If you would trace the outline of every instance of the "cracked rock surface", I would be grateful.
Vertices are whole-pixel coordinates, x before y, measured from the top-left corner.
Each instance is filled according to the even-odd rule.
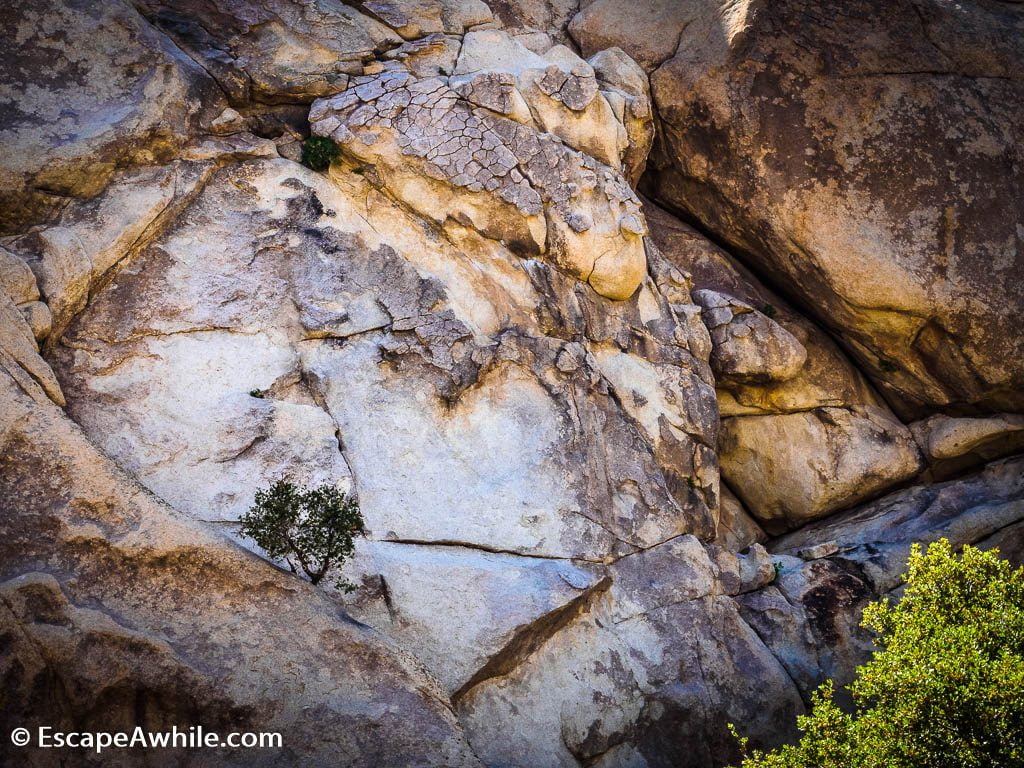
[[[609,298],[622,300],[632,296],[647,272],[643,241],[646,228],[637,198],[621,173],[628,152],[634,178],[652,137],[642,129],[650,108],[645,91],[630,94],[619,88],[602,93],[595,69],[564,46],[552,46],[542,57],[502,30],[480,30],[466,34],[452,76],[417,77],[396,63],[380,72],[355,78],[344,94],[314,103],[309,116],[315,134],[334,139],[358,166],[409,208],[443,225],[449,220],[471,227],[525,255],[542,255]],[[625,75],[608,75],[624,84]]]
[[[1024,559],[1024,426],[1018,382],[1020,297],[1013,276],[1020,191],[1005,179],[1014,164],[1017,13],[1007,4],[965,5],[956,25],[942,3],[861,1],[826,18],[796,3],[566,0],[108,0],[27,1],[0,12],[0,134],[5,138],[0,213],[0,671],[6,693],[0,729],[43,724],[86,730],[188,727],[282,732],[283,750],[168,755],[176,765],[486,766],[490,768],[716,768],[738,762],[731,721],[760,749],[796,737],[795,719],[827,676],[845,684],[874,647],[858,624],[862,606],[897,589],[910,543],[945,537]],[[256,491],[280,478],[357,495],[368,530],[341,574],[356,589],[315,588],[267,561],[236,530]],[[0,764],[92,765],[52,750],[17,751],[1,740]],[[299,164],[307,136],[334,141],[340,153],[321,173]],[[126,749],[108,758],[113,765],[151,766],[151,758]],[[939,142],[900,143],[915,126]]]

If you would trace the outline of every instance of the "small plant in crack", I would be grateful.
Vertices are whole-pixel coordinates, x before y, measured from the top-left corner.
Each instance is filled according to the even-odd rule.
[[[774,574],[774,578],[776,581],[779,577],[783,569],[783,563],[780,561],[774,561],[773,564]]]
[[[364,534],[364,523],[356,497],[344,493],[329,484],[309,490],[280,479],[268,488],[256,491],[253,507],[239,519],[241,535],[254,541],[271,559],[285,562],[294,574],[304,573],[312,584],[317,585],[333,570],[341,567],[354,553],[356,537]],[[347,593],[356,588],[340,576],[335,576],[333,585]]]
[[[329,138],[314,136],[303,141],[301,163],[315,171],[324,171],[330,166],[331,162],[339,157],[340,149],[336,143]]]
[[[266,394],[267,394],[265,390],[255,388],[250,390],[248,394],[254,398],[261,399],[265,398]]]
[[[899,371],[899,366],[895,363],[887,359],[883,358],[879,362],[879,368],[884,372],[889,373],[893,373]]]
[[[771,319],[775,319],[778,313],[777,309],[770,303],[766,303],[761,305],[759,309],[762,314]]]

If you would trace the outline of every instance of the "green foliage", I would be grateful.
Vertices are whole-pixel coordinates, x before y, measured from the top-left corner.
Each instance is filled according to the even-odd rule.
[[[329,138],[314,136],[305,140],[302,147],[302,163],[314,171],[325,171],[330,165],[340,154],[340,149],[334,141]]]
[[[759,308],[762,314],[769,318],[774,319],[777,315],[777,309],[773,305],[769,303],[765,303]]]
[[[862,625],[879,633],[873,658],[859,669],[851,689],[855,712],[848,716],[832,702],[832,683],[825,684],[814,695],[812,711],[797,720],[803,735],[800,742],[768,753],[756,752],[745,759],[741,768],[1021,768],[1024,764],[1024,568],[1014,569],[996,554],[966,546],[959,558],[945,539],[930,545],[925,554],[917,544],[912,548],[904,597],[894,605],[887,598],[865,608]],[[748,755],[746,740],[740,739],[741,749]]]
[[[355,536],[362,535],[364,523],[357,500],[328,485],[323,485],[311,490],[298,487],[286,481],[277,481],[269,489],[256,491],[254,504],[240,520],[240,534],[251,539],[273,559],[285,561],[295,574],[300,567],[314,585],[319,584],[332,568],[342,565],[353,554]],[[334,583],[346,592],[354,588],[338,576]]]
[[[249,391],[249,395],[254,398],[261,399],[265,398],[265,391],[257,388]]]
[[[887,359],[881,359],[879,362],[879,367],[883,372],[892,373],[899,371],[899,366],[893,362]]]

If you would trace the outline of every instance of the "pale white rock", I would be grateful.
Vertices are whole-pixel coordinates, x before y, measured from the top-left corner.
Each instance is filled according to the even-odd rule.
[[[531,554],[601,560],[613,547],[613,539],[603,528],[589,520],[577,501],[570,468],[559,461],[560,434],[565,427],[559,407],[532,375],[512,365],[494,371],[479,389],[472,390],[451,409],[437,408],[429,382],[390,376],[377,366],[379,339],[369,337],[345,346],[315,345],[305,355],[303,366],[317,382],[326,406],[338,422],[357,485],[367,526],[378,538],[455,541]]]
[[[556,632],[562,616],[602,582],[603,569],[585,568],[566,560],[527,557],[470,548],[453,541],[442,546],[375,539],[359,542],[355,558],[344,569],[345,576],[359,588],[344,600],[348,612],[356,619],[373,626],[408,649],[432,671],[449,694],[456,694],[477,676],[498,674],[517,665],[546,635]]]
[[[249,505],[254,491],[281,477],[306,484],[333,483],[358,495],[369,535],[347,573],[359,588],[349,597],[354,615],[414,651],[460,701],[522,673],[551,648],[563,655],[580,616],[616,591],[603,629],[588,628],[582,657],[615,666],[631,646],[648,648],[638,675],[675,647],[682,628],[704,619],[673,602],[715,599],[721,578],[701,542],[715,536],[717,513],[716,411],[706,335],[684,279],[652,249],[650,273],[628,301],[610,301],[544,261],[522,257],[458,222],[439,233],[340,163],[328,177],[282,159],[260,159],[218,170],[173,223],[127,261],[122,259],[65,331],[52,356],[69,392],[69,411],[95,443],[149,488],[194,517],[230,521]],[[524,714],[507,719],[506,732],[531,733],[528,744],[513,743],[526,764],[558,764],[563,724],[574,747],[590,753],[619,733],[644,741],[643,720],[694,659],[667,664],[644,688],[625,688],[594,667],[578,680],[564,661],[548,670],[558,692],[543,702],[522,686],[503,704]],[[731,692],[708,685],[710,706],[744,714]],[[481,744],[499,721],[472,717],[469,728]],[[732,618],[727,632],[745,646],[754,640]],[[654,630],[642,619],[651,610],[673,613]],[[784,686],[776,668],[763,668],[770,686]],[[609,697],[596,716],[591,705],[596,690]],[[499,754],[510,744],[502,736],[487,753]],[[681,716],[674,711],[661,726],[670,730]],[[701,639],[712,656],[712,634]]]

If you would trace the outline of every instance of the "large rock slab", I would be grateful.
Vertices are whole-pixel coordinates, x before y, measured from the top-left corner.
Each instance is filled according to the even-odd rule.
[[[647,205],[652,239],[673,264],[693,277],[695,300],[702,305],[702,319],[710,330],[712,345],[710,361],[716,377],[716,391],[723,420],[719,447],[723,477],[761,523],[773,534],[859,503],[913,477],[922,466],[913,435],[876,396],[867,381],[827,334],[767,287],[726,251],[655,205]]]
[[[457,222],[437,231],[376,190],[365,176],[335,168],[329,178],[279,158],[250,161],[218,170],[173,223],[141,250],[121,261],[62,335],[51,356],[69,395],[69,411],[95,443],[147,487],[187,514],[226,526],[249,506],[254,491],[283,476],[305,484],[334,483],[358,494],[369,533],[345,574],[359,588],[341,599],[357,617],[415,653],[456,699],[521,667],[611,588],[610,563],[682,538],[690,546],[673,552],[674,567],[660,566],[662,591],[696,558],[710,575],[700,594],[718,594],[718,582],[749,590],[765,573],[763,559],[709,558],[699,542],[717,535],[716,401],[707,360],[711,345],[684,277],[651,248],[650,273],[629,301],[611,301],[541,260],[526,260]],[[643,596],[638,587],[614,609],[626,616]]]
[[[144,20],[129,4],[116,0],[108,2],[35,0],[5,5],[0,26],[0,140],[5,148],[0,164],[0,234],[16,233],[54,213],[69,197],[88,198],[101,191],[119,167],[170,160],[205,118],[217,115],[220,94],[205,72]]]
[[[904,417],[926,415],[929,408],[1024,410],[1024,341],[1019,331],[1024,318],[1021,173],[1024,117],[1024,21],[1014,4],[860,0],[844,4],[842,13],[808,11],[805,2],[707,2],[680,36],[678,52],[651,76],[664,138],[652,189],[748,257],[834,331]]]
[[[100,453],[54,404],[37,402],[20,391],[10,376],[0,371],[0,596],[0,633],[5,651],[0,668],[9,698],[0,717],[4,730],[45,725],[61,730],[130,731],[137,726],[153,732],[200,723],[221,731],[279,732],[283,738],[280,750],[220,750],[213,759],[217,765],[321,765],[336,760],[355,766],[422,764],[425,755],[450,766],[479,766],[442,691],[417,662],[368,629],[351,621],[326,596],[251,555],[205,526],[158,501]],[[0,751],[4,764],[51,765],[52,750],[16,749],[5,739]],[[112,756],[112,765],[139,765],[137,756],[124,752]]]
[[[612,585],[607,592],[595,595],[576,619],[518,667],[502,677],[483,681],[458,700],[458,708],[477,752],[487,764],[515,766],[639,765],[655,767],[712,765],[738,757],[725,723],[743,721],[758,744],[776,743],[790,733],[785,729],[804,708],[799,695],[782,666],[740,616],[736,603],[727,595],[714,562],[693,537],[681,537],[656,548],[620,559],[611,569]]]

